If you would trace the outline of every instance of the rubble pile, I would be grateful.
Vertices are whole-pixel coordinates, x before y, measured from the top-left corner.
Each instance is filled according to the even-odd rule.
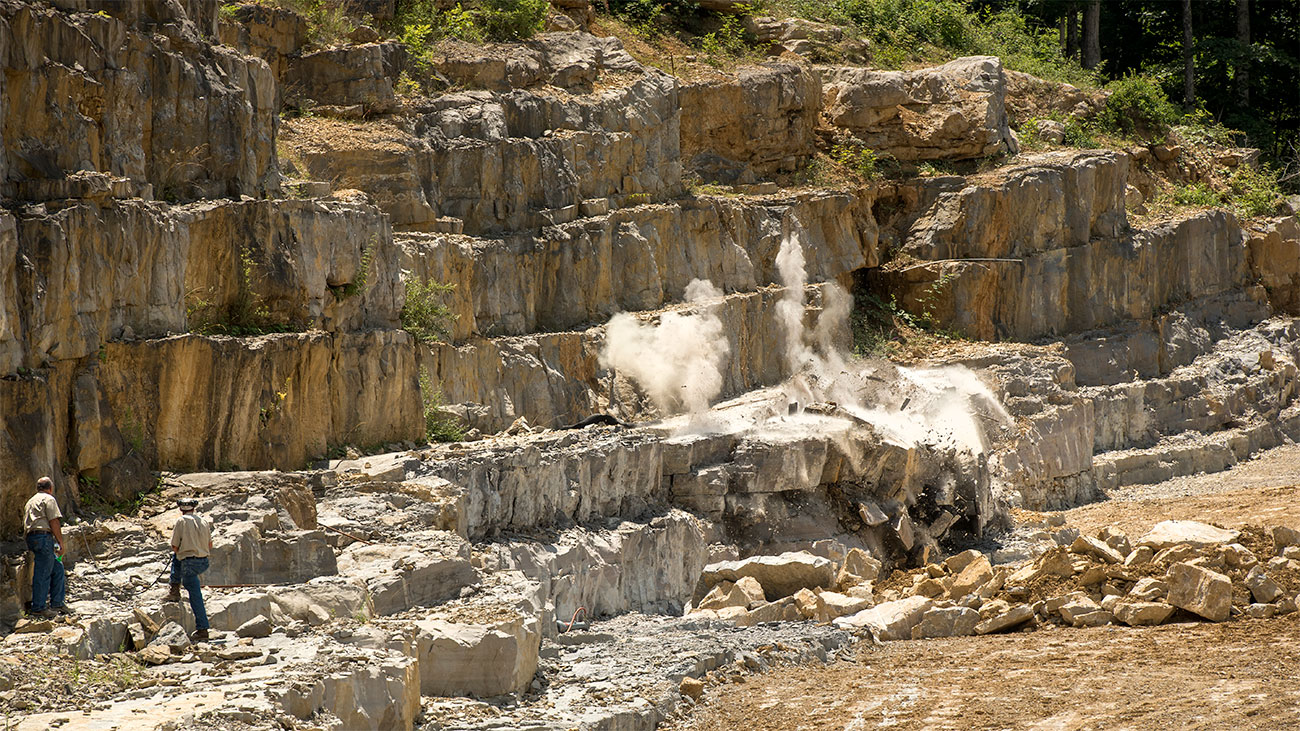
[[[1228,530],[1192,521],[1164,521],[1134,540],[1110,526],[1089,537],[1068,526],[1046,522],[1030,534],[1043,550],[1032,559],[994,565],[985,554],[972,548],[917,569],[880,576],[880,563],[855,548],[838,564],[803,552],[713,564],[705,568],[690,614],[747,626],[768,621],[813,621],[870,633],[877,641],[987,634],[1052,626],[1092,627],[1110,624],[1141,626],[1192,620],[1266,619],[1295,612],[1300,598],[1300,532],[1292,528]]]

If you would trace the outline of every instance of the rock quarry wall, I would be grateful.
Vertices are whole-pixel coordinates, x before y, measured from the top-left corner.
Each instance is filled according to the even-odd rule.
[[[996,58],[977,57],[906,73],[777,62],[690,84],[634,60],[615,39],[558,31],[489,52],[458,42],[440,46],[431,63],[457,90],[408,100],[395,94],[392,79],[411,68],[400,43],[361,41],[322,50],[311,46],[301,18],[288,11],[245,4],[220,23],[213,2],[110,4],[68,1],[49,4],[10,2],[0,8],[3,115],[0,148],[0,402],[7,415],[0,437],[5,531],[36,475],[53,472],[69,505],[86,486],[119,500],[148,485],[151,469],[296,468],[344,444],[375,446],[423,439],[422,370],[450,413],[481,433],[498,432],[522,417],[533,425],[558,426],[606,409],[629,419],[649,406],[632,381],[599,365],[606,319],[623,310],[650,321],[678,308],[692,279],[709,279],[726,294],[717,305],[732,354],[725,364],[722,397],[775,383],[788,375],[776,316],[777,252],[789,234],[802,242],[809,282],[850,284],[866,270],[874,287],[943,325],[983,339],[1061,338],[1074,374],[1051,381],[1063,395],[1026,417],[1057,437],[1056,448],[1021,453],[1013,473],[1092,484],[1087,443],[1112,450],[1149,444],[1155,432],[1111,428],[1082,386],[1112,387],[1193,365],[1230,332],[1294,307],[1296,228],[1292,219],[1243,228],[1229,213],[1206,212],[1135,230],[1124,213],[1130,153],[1101,151],[1024,155],[994,173],[897,181],[834,191],[776,189],[758,180],[800,169],[827,139],[848,137],[902,160],[963,160],[1016,151],[1007,116],[1009,79]],[[421,343],[399,329],[407,279],[450,283],[447,342]],[[743,195],[694,195],[687,188],[694,178],[736,184]],[[280,120],[282,105],[321,112]]]

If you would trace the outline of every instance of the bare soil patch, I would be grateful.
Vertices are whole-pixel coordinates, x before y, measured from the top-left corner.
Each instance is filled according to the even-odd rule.
[[[889,643],[881,648],[863,648],[856,661],[820,667],[784,668],[739,685],[710,688],[693,718],[668,726],[677,729],[746,729],[750,731],[817,731],[835,729],[1196,729],[1297,728],[1300,722],[1300,617],[1218,624],[1198,623],[1139,629],[1115,626],[1075,630],[1061,629],[1009,635]]]

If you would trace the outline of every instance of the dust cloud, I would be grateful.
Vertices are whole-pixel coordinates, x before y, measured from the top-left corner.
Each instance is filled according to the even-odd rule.
[[[609,323],[600,362],[635,381],[663,415],[690,414],[682,429],[691,432],[755,432],[781,438],[822,435],[867,423],[882,436],[905,445],[930,444],[950,447],[978,455],[989,450],[989,434],[1010,423],[1010,417],[989,388],[965,366],[904,367],[885,361],[854,358],[837,345],[846,339],[853,298],[836,282],[821,284],[816,320],[810,323],[808,276],[799,223],[790,219],[775,264],[784,290],[774,312],[780,330],[787,378],[762,405],[749,401],[739,408],[708,410],[722,390],[724,371],[731,349],[714,303],[722,294],[711,283],[695,279],[687,289],[687,301],[695,305],[693,313],[664,312],[657,324],[643,323],[628,313],[619,313]]]
[[[631,379],[644,390],[661,414],[694,413],[706,411],[711,403],[721,392],[723,384],[722,370],[730,354],[730,347],[717,312],[717,302],[724,294],[710,282],[697,279],[689,283],[685,292],[686,302],[696,305],[691,312],[666,312],[661,315],[657,324],[645,323],[629,313],[617,313],[606,326],[605,344],[598,359],[602,367],[612,368]]]

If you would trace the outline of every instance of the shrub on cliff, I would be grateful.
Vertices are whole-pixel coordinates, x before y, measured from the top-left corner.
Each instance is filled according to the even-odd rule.
[[[1108,85],[1110,95],[1097,120],[1103,130],[1127,137],[1136,137],[1149,140],[1162,136],[1169,128],[1180,121],[1181,114],[1157,83],[1148,77],[1129,75]]]
[[[488,40],[501,41],[522,40],[532,36],[542,29],[549,6],[549,0],[482,0],[476,21],[483,29]]]
[[[442,301],[442,296],[453,290],[453,286],[431,281],[423,282],[416,278],[408,278],[405,283],[406,298],[400,314],[401,326],[421,342],[434,342],[446,339],[449,334],[449,327],[456,317]]]

